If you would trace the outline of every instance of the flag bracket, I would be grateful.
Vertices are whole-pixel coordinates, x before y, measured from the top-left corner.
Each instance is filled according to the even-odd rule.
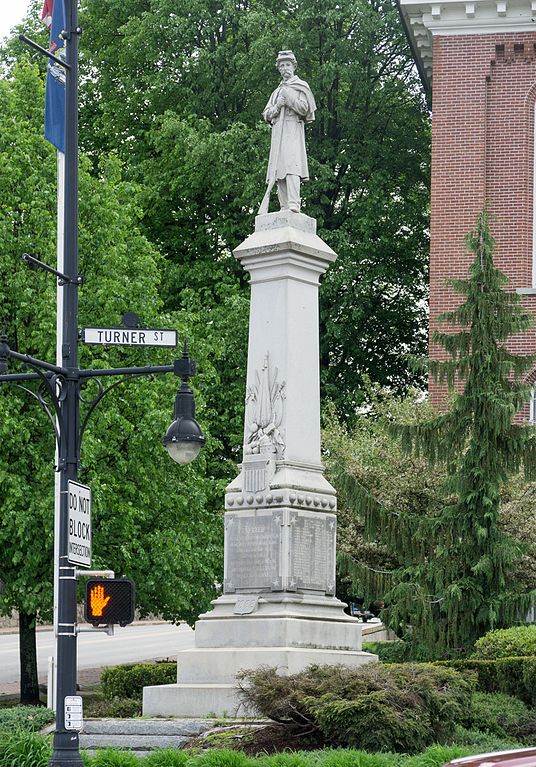
[[[79,275],[75,278],[68,277],[67,275],[40,261],[34,257],[24,252],[21,257],[23,261],[27,263],[30,268],[39,269],[55,275],[58,279],[58,284],[62,286],[67,284],[82,285],[84,281],[83,275]]]
[[[38,44],[31,40],[23,34],[19,34],[19,38],[22,42],[46,56],[60,66],[67,70],[71,69],[70,65],[60,58],[56,56],[46,49]]]

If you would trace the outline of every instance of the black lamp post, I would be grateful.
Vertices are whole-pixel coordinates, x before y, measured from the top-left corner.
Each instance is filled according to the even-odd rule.
[[[196,373],[195,363],[189,358],[185,344],[182,359],[175,363],[175,374],[182,378],[182,384],[176,395],[174,410],[174,420],[168,429],[163,439],[163,443],[172,459],[179,464],[188,464],[196,458],[205,442],[202,432],[195,418],[195,405],[193,393],[188,384],[189,378]]]
[[[66,75],[64,251],[64,270],[62,274],[31,257],[32,264],[56,275],[63,302],[63,326],[62,365],[55,365],[12,350],[4,331],[0,337],[0,384],[34,380],[39,384],[36,396],[49,416],[55,430],[58,447],[58,470],[61,476],[60,495],[58,615],[56,643],[57,684],[56,689],[56,727],[50,767],[84,767],[79,752],[79,732],[66,728],[64,698],[76,694],[77,638],[76,607],[76,591],[77,569],[68,559],[68,483],[78,479],[81,440],[89,418],[104,395],[122,381],[151,374],[172,373],[182,378],[182,384],[177,394],[175,405],[175,419],[164,438],[164,444],[173,459],[180,463],[187,463],[194,459],[205,441],[200,428],[195,420],[193,395],[187,382],[195,372],[195,365],[184,348],[183,357],[172,365],[90,370],[80,369],[78,359],[78,290],[82,282],[78,274],[78,40],[79,34],[77,0],[65,0],[66,28],[62,35],[68,41],[65,62],[34,43],[24,40],[65,69]],[[99,382],[99,394],[90,402],[82,424],[80,417],[81,390],[87,379],[99,379],[118,375],[120,379],[106,388]],[[34,372],[8,374],[8,360],[21,361]],[[54,409],[51,414],[49,401]]]

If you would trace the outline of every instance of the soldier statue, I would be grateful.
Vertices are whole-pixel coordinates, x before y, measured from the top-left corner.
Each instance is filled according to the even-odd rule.
[[[280,208],[294,212],[300,212],[300,182],[309,178],[305,141],[305,124],[314,121],[316,105],[309,85],[294,74],[297,66],[297,60],[291,50],[284,50],[279,52],[276,65],[283,79],[272,94],[262,114],[265,121],[272,126],[271,144],[267,175],[267,189],[259,210],[259,214],[268,212],[269,197],[272,189],[276,182]]]

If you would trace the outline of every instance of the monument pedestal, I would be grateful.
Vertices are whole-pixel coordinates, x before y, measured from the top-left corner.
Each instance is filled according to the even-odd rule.
[[[176,716],[247,716],[256,714],[240,703],[235,679],[240,670],[269,666],[276,668],[279,675],[295,674],[312,664],[342,665],[354,668],[377,658],[361,651],[361,624],[343,612],[344,605],[336,598],[307,595],[289,595],[264,594],[245,596],[223,596],[214,602],[212,611],[200,617],[195,626],[195,648],[178,653],[178,684],[143,688],[143,715]]]
[[[316,220],[299,213],[281,211],[256,217],[255,232],[233,252],[251,276],[251,299],[243,459],[239,476],[226,489],[224,595],[213,602],[213,610],[199,617],[195,629],[195,648],[178,654],[178,684],[144,688],[143,714],[187,716],[253,714],[241,708],[235,681],[239,670],[272,665],[280,675],[294,674],[313,664],[357,666],[376,660],[376,656],[361,652],[361,624],[343,612],[344,604],[335,598],[336,492],[323,475],[320,452],[318,289],[320,277],[337,256],[316,234]]]

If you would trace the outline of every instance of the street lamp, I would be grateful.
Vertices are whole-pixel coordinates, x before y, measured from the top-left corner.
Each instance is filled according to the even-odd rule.
[[[195,419],[195,405],[193,392],[188,384],[190,376],[194,375],[196,370],[195,362],[190,359],[185,342],[182,359],[176,361],[174,373],[182,378],[182,384],[176,395],[174,409],[174,420],[168,429],[162,441],[172,459],[179,464],[188,464],[196,458],[205,442],[205,438],[199,425]]]
[[[80,572],[69,558],[67,529],[69,520],[68,486],[70,481],[77,481],[80,459],[80,447],[89,418],[104,396],[120,383],[142,376],[166,373],[173,373],[183,378],[175,400],[175,419],[169,428],[164,441],[170,455],[178,463],[189,463],[196,457],[205,441],[203,434],[194,417],[195,404],[188,380],[195,371],[195,364],[186,352],[173,365],[102,369],[86,369],[57,366],[11,349],[6,334],[4,330],[0,334],[0,383],[18,383],[34,381],[39,384],[35,397],[43,407],[54,428],[58,445],[58,464],[62,485],[60,508],[58,613],[58,632],[56,636],[57,684],[56,728],[54,736],[54,750],[49,767],[83,767],[79,751],[78,733],[69,728],[66,720],[69,703],[76,694],[77,638],[80,629],[77,624],[76,581]],[[97,380],[98,392],[91,402],[82,396],[82,390],[87,380]],[[8,373],[9,359],[21,362],[35,372]],[[121,378],[105,388],[101,382],[101,378],[116,376]],[[80,423],[80,402],[86,403],[87,411],[84,418]],[[74,311],[69,322],[76,326],[78,313]],[[51,402],[53,411],[48,407]]]

